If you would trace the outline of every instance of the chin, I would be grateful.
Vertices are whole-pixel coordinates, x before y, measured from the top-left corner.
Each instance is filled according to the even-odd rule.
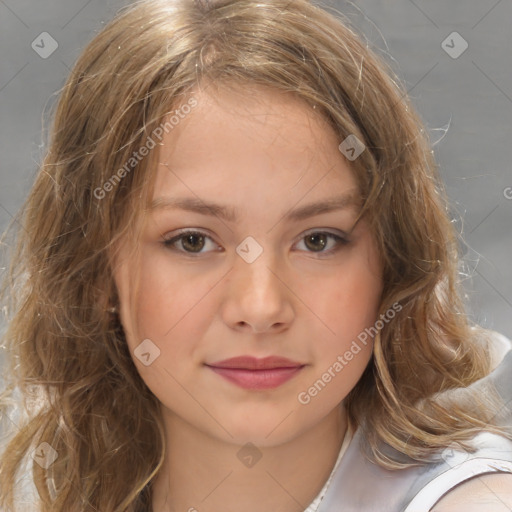
[[[298,425],[287,413],[276,416],[268,415],[263,419],[261,414],[253,416],[247,416],[242,423],[234,422],[228,425],[224,423],[226,429],[231,435],[222,432],[222,438],[226,441],[233,444],[242,446],[248,443],[251,443],[261,448],[277,446],[284,444],[294,439],[307,429],[307,425]]]

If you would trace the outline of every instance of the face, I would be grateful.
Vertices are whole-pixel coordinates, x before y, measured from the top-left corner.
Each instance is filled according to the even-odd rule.
[[[121,319],[133,359],[142,378],[161,403],[164,421],[185,421],[189,426],[226,442],[271,446],[291,440],[331,416],[362,375],[372,353],[371,337],[365,345],[356,338],[375,322],[382,286],[380,261],[370,233],[363,219],[353,228],[359,208],[358,190],[350,167],[338,148],[341,142],[314,110],[285,93],[257,88],[250,94],[200,91],[193,96],[198,104],[165,135],[160,150],[152,205],[144,214],[144,226],[137,254],[130,250],[128,240],[118,257],[114,275],[119,294]],[[247,363],[235,362],[220,370],[221,362],[238,356],[287,358],[288,362],[274,361],[275,369],[247,369]]]

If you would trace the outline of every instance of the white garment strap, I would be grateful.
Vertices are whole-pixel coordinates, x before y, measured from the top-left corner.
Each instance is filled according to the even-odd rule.
[[[498,472],[503,472],[512,473],[512,462],[508,461],[484,458],[477,458],[468,460],[446,471],[429,482],[414,498],[409,504],[404,512],[429,512],[432,508],[440,499],[457,485],[477,476]]]

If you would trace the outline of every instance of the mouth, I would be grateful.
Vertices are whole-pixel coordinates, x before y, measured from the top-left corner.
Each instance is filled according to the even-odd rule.
[[[221,368],[209,366],[210,369],[227,380],[243,388],[257,390],[270,389],[275,388],[283,384],[299,373],[303,366],[291,368],[278,368],[263,370],[255,370],[228,368]]]
[[[262,390],[275,388],[283,384],[288,381],[300,372],[306,365],[284,358],[275,356],[259,359],[249,356],[243,356],[205,365],[214,372],[230,382],[245,389]]]

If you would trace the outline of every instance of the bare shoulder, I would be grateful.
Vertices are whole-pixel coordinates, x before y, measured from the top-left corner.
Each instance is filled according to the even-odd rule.
[[[494,473],[475,477],[459,485],[447,494],[432,508],[430,512],[510,512],[512,509],[512,473]]]

